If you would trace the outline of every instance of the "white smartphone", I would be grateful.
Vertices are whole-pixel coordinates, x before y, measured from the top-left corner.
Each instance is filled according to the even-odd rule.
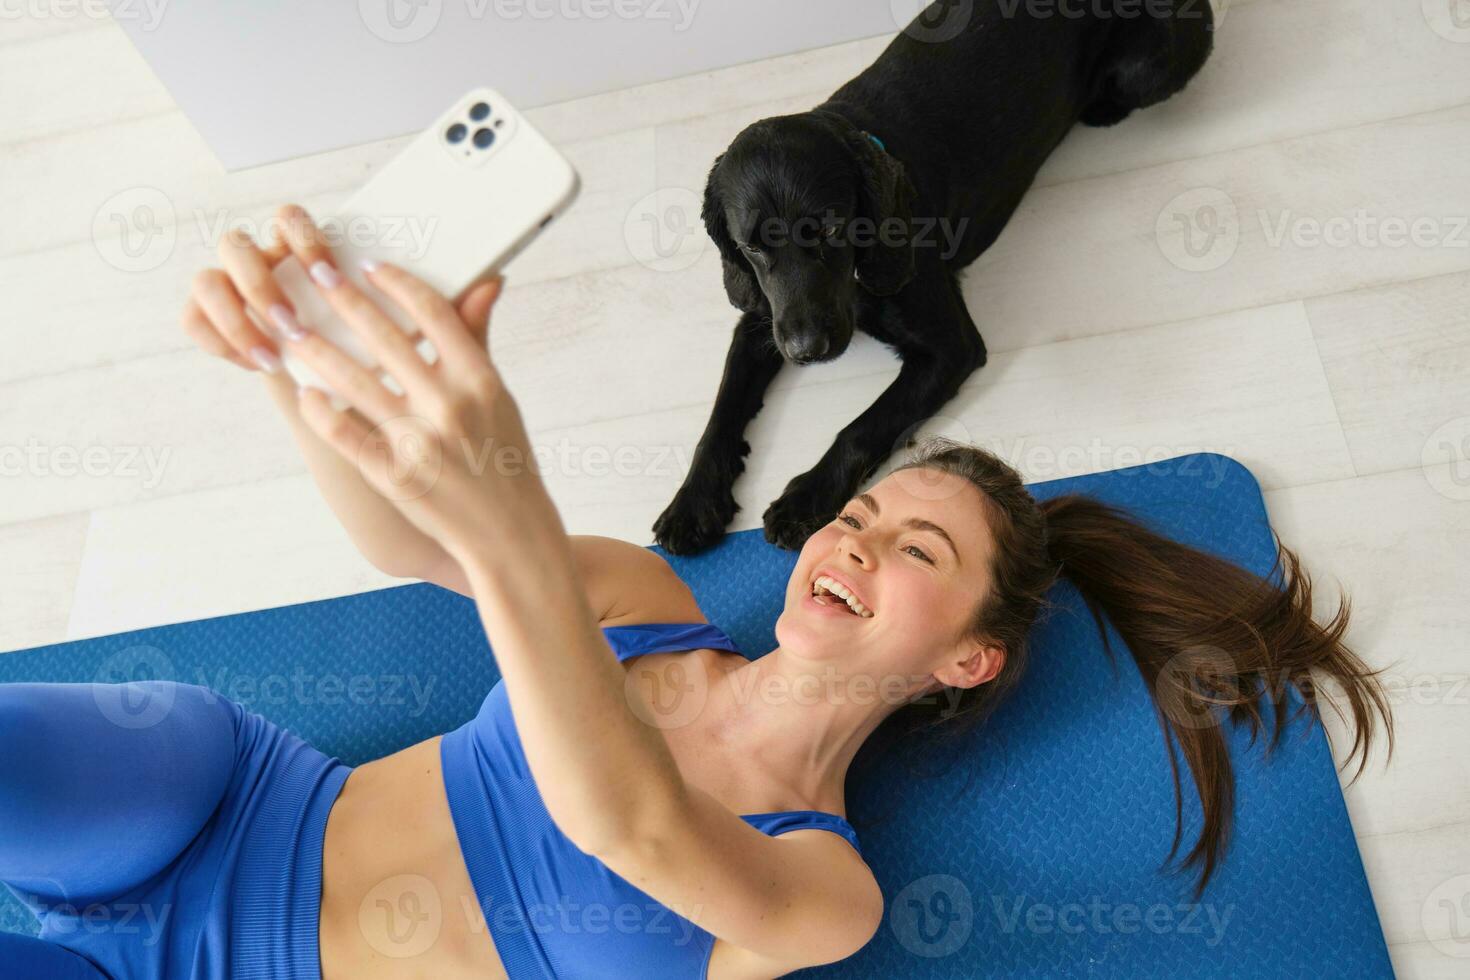
[[[312,216],[327,238],[339,271],[379,303],[410,336],[419,336],[419,328],[367,280],[358,262],[366,257],[403,266],[453,300],[473,283],[502,268],[575,200],[581,184],[574,167],[496,91],[481,87],[466,94],[381,169],[332,216]],[[369,367],[378,366],[371,352],[325,300],[295,257],[287,256],[272,272],[293,306],[300,321]],[[281,362],[299,384],[312,384],[329,392],[336,408],[346,404],[310,367],[285,348]],[[438,356],[426,338],[419,338],[419,350],[431,364]],[[402,393],[386,372],[379,375],[396,393]]]

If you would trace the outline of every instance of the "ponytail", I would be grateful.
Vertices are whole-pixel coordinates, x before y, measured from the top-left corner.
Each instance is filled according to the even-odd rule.
[[[923,467],[964,477],[980,491],[994,539],[990,594],[981,599],[973,618],[973,636],[1006,649],[1005,661],[994,680],[937,701],[959,706],[936,710],[934,703],[914,702],[894,711],[883,727],[910,734],[938,729],[955,735],[983,721],[1018,684],[1026,663],[1030,628],[1048,607],[1047,592],[1060,576],[1076,585],[1099,629],[1109,659],[1117,662],[1105,626],[1105,616],[1124,640],[1152,698],[1168,749],[1176,808],[1175,834],[1165,865],[1179,853],[1184,807],[1175,744],[1190,768],[1203,816],[1201,833],[1179,868],[1198,870],[1194,899],[1203,892],[1228,844],[1234,804],[1234,772],[1220,717],[1250,725],[1252,745],[1263,730],[1270,732],[1267,756],[1278,746],[1286,725],[1304,712],[1319,722],[1316,672],[1339,686],[1350,710],[1355,739],[1347,761],[1362,753],[1354,781],[1361,773],[1380,719],[1392,754],[1393,730],[1389,704],[1376,676],[1343,642],[1350,609],[1345,599],[1325,624],[1312,619],[1312,584],[1295,554],[1276,539],[1277,555],[1271,572],[1264,579],[1226,560],[1159,535],[1114,506],[1075,493],[1037,504],[1014,469],[991,452],[941,437],[931,437],[898,470]],[[1289,720],[1287,699],[1294,690],[1303,702]]]
[[[1296,555],[1277,540],[1277,557],[1269,576],[1263,579],[1231,562],[1156,534],[1108,504],[1076,494],[1042,502],[1049,556],[1080,591],[1099,628],[1109,659],[1116,658],[1103,625],[1104,613],[1125,642],[1150,693],[1168,745],[1176,808],[1176,830],[1166,863],[1178,853],[1182,824],[1181,782],[1174,747],[1176,742],[1191,771],[1204,818],[1200,836],[1181,864],[1200,871],[1194,897],[1198,899],[1228,844],[1234,803],[1234,772],[1220,724],[1225,713],[1233,725],[1249,724],[1252,742],[1268,729],[1267,757],[1277,748],[1286,725],[1304,712],[1320,722],[1314,669],[1340,686],[1351,713],[1355,739],[1346,761],[1361,755],[1353,780],[1363,771],[1377,719],[1382,718],[1392,751],[1393,737],[1389,706],[1375,675],[1343,642],[1350,612],[1347,601],[1321,626],[1312,617],[1312,584]],[[1287,718],[1288,690],[1302,696],[1297,712]]]

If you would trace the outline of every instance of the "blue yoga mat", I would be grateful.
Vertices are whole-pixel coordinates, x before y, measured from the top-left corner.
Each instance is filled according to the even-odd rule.
[[[1389,957],[1322,729],[1294,721],[1271,760],[1240,731],[1231,735],[1237,766],[1237,811],[1231,849],[1198,904],[1190,901],[1192,877],[1159,873],[1174,831],[1173,797],[1163,739],[1144,686],[1117,638],[1119,670],[1112,669],[1077,592],[1062,582],[1053,597],[1059,609],[1038,627],[1030,671],[1018,692],[983,729],[946,748],[909,759],[876,758],[849,782],[849,814],[886,896],[887,920],[871,944],[846,962],[799,976],[923,978],[993,977],[1224,978],[1393,977]],[[432,585],[415,585],[0,654],[0,680],[111,681],[157,677],[210,685],[351,764],[360,764],[457,726],[472,716],[498,675],[472,601]],[[1195,454],[1153,464],[1035,485],[1038,498],[1083,491],[1129,509],[1159,531],[1267,574],[1275,552],[1259,487],[1247,469],[1221,455]],[[696,557],[665,556],[693,589],[705,614],[752,655],[768,651],[795,554],[770,547],[758,530],[731,534],[715,550]],[[30,915],[0,890],[0,930],[35,932]],[[1193,843],[1200,821],[1186,769],[1184,849]]]

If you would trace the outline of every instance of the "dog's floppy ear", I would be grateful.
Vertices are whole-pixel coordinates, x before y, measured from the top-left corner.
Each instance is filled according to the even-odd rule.
[[[720,194],[716,174],[726,154],[722,153],[716,157],[708,175],[701,213],[707,232],[718,248],[722,261],[724,287],[731,304],[745,313],[760,309],[763,295],[744,255],[736,245],[729,231],[723,200]]]
[[[863,176],[860,192],[860,213],[873,223],[864,230],[868,246],[859,249],[855,265],[859,281],[868,291],[877,295],[889,295],[897,292],[915,276],[914,246],[912,242],[912,206],[916,192],[902,164],[875,144],[865,132],[849,131],[845,136]]]

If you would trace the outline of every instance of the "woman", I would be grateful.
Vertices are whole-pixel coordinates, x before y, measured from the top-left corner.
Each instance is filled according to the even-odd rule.
[[[1202,890],[1226,844],[1232,804],[1230,758],[1211,710],[1281,730],[1285,687],[1296,688],[1315,717],[1313,668],[1342,686],[1363,752],[1387,706],[1374,676],[1342,643],[1346,614],[1314,624],[1308,580],[1285,548],[1281,587],[1148,531],[1102,503],[1073,495],[1037,505],[1012,469],[987,452],[939,440],[855,499],[805,543],[787,585],[775,651],[751,661],[703,617],[689,590],[652,551],[601,537],[569,537],[529,457],[529,437],[487,351],[486,328],[501,282],[479,283],[453,304],[401,269],[383,264],[368,278],[417,323],[440,356],[430,365],[376,303],[343,278],[304,211],[282,210],[285,241],[266,253],[238,234],[221,245],[223,269],[200,274],[182,322],[206,350],[263,373],[327,499],[366,556],[385,571],[435,582],[474,599],[503,678],[465,727],[352,770],[231,702],[191,685],[0,685],[0,875],[43,915],[43,939],[0,939],[0,957],[44,975],[319,977],[771,977],[850,956],[881,925],[884,900],[844,811],[844,776],[870,734],[974,724],[1015,686],[1026,664],[1027,636],[1058,573],[1070,577],[1122,633],[1191,768],[1207,819],[1187,859]],[[401,393],[298,324],[268,272],[290,249],[373,350]],[[284,343],[352,405],[336,412],[320,390],[298,390],[278,365]],[[123,902],[152,911],[153,932],[82,928],[86,921],[116,923]],[[281,332],[260,331],[247,309]]]

